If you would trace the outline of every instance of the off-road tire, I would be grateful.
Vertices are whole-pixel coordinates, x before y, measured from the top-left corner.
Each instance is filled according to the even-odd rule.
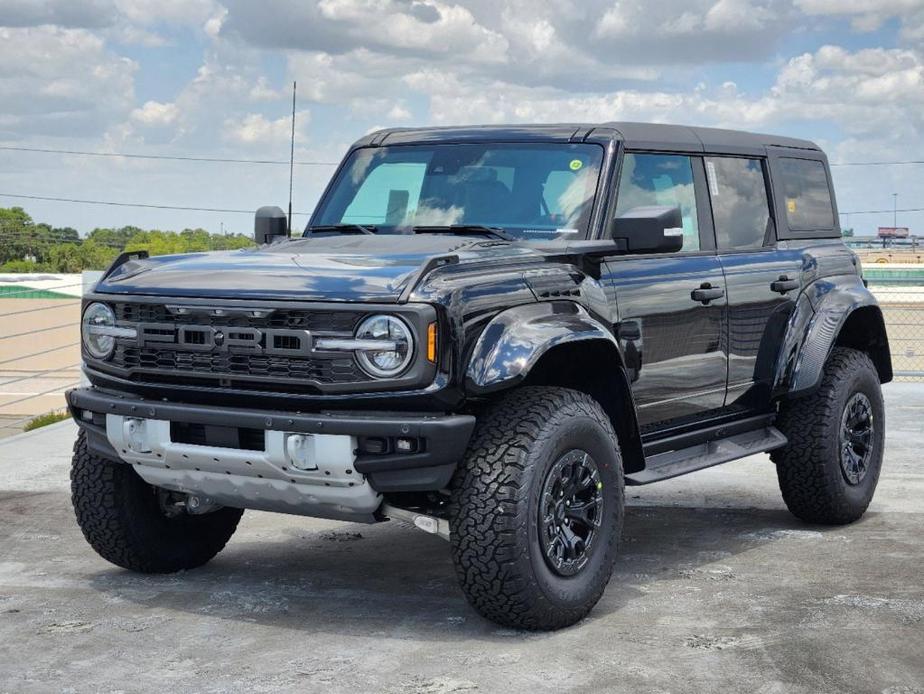
[[[523,387],[504,396],[481,413],[463,462],[453,478],[450,526],[452,556],[459,582],[469,602],[481,615],[503,626],[529,630],[552,630],[572,625],[587,615],[600,598],[612,574],[624,517],[624,484],[623,467],[617,439],[607,415],[595,400],[583,393],[558,387]],[[547,472],[569,448],[588,452],[598,466],[604,493],[599,535],[588,554],[587,564],[574,576],[560,576],[549,567],[539,543],[539,500]]]
[[[820,387],[810,395],[784,403],[776,426],[789,438],[787,445],[772,452],[770,457],[776,464],[779,486],[788,509],[801,520],[818,524],[839,525],[854,522],[862,516],[871,502],[880,474],[883,453],[885,418],[880,383],[876,369],[867,354],[854,349],[836,346],[826,362]],[[841,465],[840,435],[841,419],[848,401],[857,392],[866,395],[873,410],[872,456],[865,477],[856,485],[849,484]]]
[[[234,532],[243,513],[241,509],[225,508],[202,515],[181,514],[171,518],[164,514],[158,502],[156,488],[143,481],[130,464],[100,458],[88,450],[85,433],[81,431],[74,445],[71,473],[72,502],[78,523],[88,543],[101,557],[118,566],[141,573],[168,573],[202,566],[221,551]]]

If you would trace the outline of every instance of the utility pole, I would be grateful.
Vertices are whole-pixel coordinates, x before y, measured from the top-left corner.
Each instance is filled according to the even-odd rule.
[[[893,193],[893,228],[897,228],[897,201],[898,195],[897,193]]]

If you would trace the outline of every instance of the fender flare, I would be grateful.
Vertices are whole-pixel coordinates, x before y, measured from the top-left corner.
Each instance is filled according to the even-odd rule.
[[[864,285],[859,277],[851,275],[846,278],[829,278],[815,282],[807,291],[808,300],[815,311],[807,321],[796,358],[788,360],[781,353],[777,371],[777,381],[789,396],[802,394],[817,388],[822,378],[824,366],[841,333],[851,316],[860,310],[866,310],[873,319],[869,326],[871,342],[883,346],[879,360],[874,357],[882,382],[888,382],[892,376],[891,363],[882,312],[875,296]],[[798,317],[794,315],[794,321],[790,327],[798,327]]]
[[[501,312],[488,323],[477,339],[465,370],[466,391],[475,395],[487,394],[516,384],[524,379],[543,355],[556,346],[588,340],[601,340],[611,343],[621,356],[618,343],[611,332],[577,303],[565,301],[519,305]]]

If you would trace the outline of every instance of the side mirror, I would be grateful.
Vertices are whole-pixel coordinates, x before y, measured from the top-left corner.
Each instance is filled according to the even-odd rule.
[[[626,244],[627,253],[671,253],[680,251],[683,246],[682,214],[679,207],[650,206],[633,208],[615,219],[613,225],[613,238],[618,241],[623,240]]]
[[[273,242],[277,238],[283,237],[287,238],[289,234],[287,217],[284,211],[277,206],[265,206],[258,209],[255,215],[254,228],[254,239],[257,244],[261,245]]]

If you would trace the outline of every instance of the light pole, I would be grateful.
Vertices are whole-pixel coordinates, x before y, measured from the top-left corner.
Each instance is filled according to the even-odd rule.
[[[897,228],[897,199],[898,195],[897,193],[893,193],[893,228]]]

